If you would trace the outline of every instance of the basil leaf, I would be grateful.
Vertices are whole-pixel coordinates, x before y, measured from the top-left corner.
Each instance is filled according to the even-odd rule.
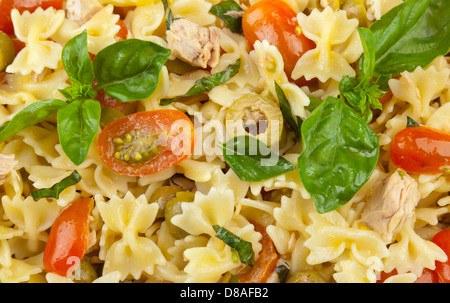
[[[81,178],[81,175],[75,170],[67,177],[63,179],[58,183],[47,189],[47,188],[37,190],[32,192],[31,195],[32,196],[34,200],[36,200],[40,198],[53,198],[58,199],[60,194],[63,190],[80,182]]]
[[[286,263],[285,263],[278,266],[274,269],[278,276],[280,283],[285,283],[290,272],[290,268],[288,264]]]
[[[219,18],[223,20],[229,29],[234,33],[242,33],[242,15],[239,14],[233,15],[233,12],[237,12],[239,13],[244,11],[236,2],[230,0],[228,1],[224,1],[212,6],[209,12],[215,15]]]
[[[450,12],[450,7],[447,0],[408,0],[395,7],[382,16],[381,19],[373,23],[370,28],[373,33],[376,58],[375,73],[379,75],[391,74],[393,77],[404,71],[412,71],[418,66],[425,67],[437,57],[441,55],[445,55],[449,50],[450,46],[450,28],[449,24]]]
[[[251,182],[256,182],[263,181],[290,171],[294,170],[295,166],[288,161],[277,154],[264,143],[251,136],[237,136],[227,141],[225,145],[222,145],[224,159],[241,180]]]
[[[171,24],[173,23],[174,19],[172,12],[167,1],[168,0],[162,0],[164,7],[165,15],[166,29],[169,30],[170,30]]]
[[[343,99],[328,97],[323,104],[316,109],[302,124],[303,151],[298,158],[298,169],[302,183],[315,202],[316,208],[319,213],[324,213],[336,209],[349,201],[369,178],[377,163],[379,152],[379,142],[377,136],[357,113],[348,106]]]
[[[82,33],[74,37],[67,42],[63,49],[61,57],[63,65],[68,75],[72,82],[77,82],[81,84],[88,85],[92,87],[94,79],[94,75],[93,66],[92,62],[90,58],[87,46],[87,32],[85,29]]]
[[[406,127],[414,127],[419,126],[421,125],[409,116],[407,116],[407,123]]]
[[[11,137],[20,131],[28,127],[32,126],[45,120],[49,117],[57,112],[58,110],[66,105],[66,102],[58,99],[49,99],[47,100],[39,101],[31,104],[24,108],[11,119],[11,121],[2,128],[0,134],[0,143]]]
[[[250,266],[253,266],[254,260],[254,255],[251,242],[246,241],[237,236],[226,229],[217,225],[213,225],[213,227],[216,232],[216,237],[220,239],[233,249],[237,250],[241,262]]]
[[[290,126],[297,138],[300,138],[300,127],[302,123],[302,121],[299,117],[295,117],[298,119],[294,119],[289,102],[286,97],[283,91],[276,81],[274,81],[277,96],[282,114],[288,125]]]
[[[241,61],[239,58],[236,63],[228,66],[224,71],[202,78],[196,81],[194,85],[186,94],[172,98],[166,98],[160,100],[160,105],[167,105],[172,103],[180,98],[197,95],[208,92],[216,86],[220,85],[226,82],[235,75],[239,72]]]
[[[364,28],[358,28],[357,29],[359,33],[363,48],[363,56],[361,56],[359,67],[360,73],[359,77],[358,77],[360,85],[364,85],[372,80],[375,66],[375,55],[374,48],[373,35],[370,29]]]
[[[97,90],[103,89],[110,96],[122,102],[134,101],[144,99],[150,96],[155,90],[158,84],[161,69],[170,55],[170,50],[152,42],[135,39],[127,39],[115,43],[105,48],[98,53],[94,60],[94,73],[98,84]]]
[[[70,160],[76,165],[81,164],[86,158],[90,147],[99,127],[101,112],[101,106],[99,102],[91,99],[87,99],[83,100],[77,100],[67,105],[59,110],[57,116],[57,128],[60,142],[63,150]]]

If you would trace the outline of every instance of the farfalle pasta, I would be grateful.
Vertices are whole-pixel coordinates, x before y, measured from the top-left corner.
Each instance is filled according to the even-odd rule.
[[[447,20],[444,0],[347,1],[269,0],[234,1],[204,0],[58,0],[52,6],[23,9],[17,0],[9,13],[11,21],[0,20],[0,47],[6,38],[17,47],[12,60],[0,48],[0,282],[97,283],[146,282],[151,283],[296,283],[315,282],[338,283],[377,283],[450,282],[440,269],[450,253],[440,244],[448,240],[450,205],[449,155],[450,141],[450,68]],[[73,233],[65,238],[64,219],[75,217]],[[415,5],[417,20],[403,20],[402,13]],[[53,258],[55,242],[62,241],[62,259]],[[407,63],[394,51],[400,49],[409,56]],[[404,130],[411,131],[408,141],[400,141]],[[429,135],[420,140],[414,130],[422,130]],[[410,47],[412,32],[417,48]],[[414,164],[419,157],[427,163]],[[64,247],[77,247],[76,253]],[[416,148],[401,149],[414,143]],[[299,43],[305,48],[295,52]],[[56,270],[58,263],[65,274]],[[412,155],[419,149],[421,157]]]

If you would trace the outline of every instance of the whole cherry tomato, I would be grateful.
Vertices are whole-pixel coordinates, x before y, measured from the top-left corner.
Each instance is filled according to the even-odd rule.
[[[422,126],[408,127],[398,132],[395,136],[392,142],[390,156],[393,163],[400,168],[408,172],[423,174],[437,174],[442,173],[449,169],[450,161],[450,134],[444,132],[433,128]]]
[[[293,69],[301,56],[308,50],[315,48],[315,43],[303,35],[298,24],[295,11],[285,2],[281,0],[262,0],[249,7],[245,12],[242,19],[242,24],[244,35],[252,47],[256,40],[261,41],[266,40],[272,45],[277,47],[283,58],[285,71],[288,77],[290,77]]]
[[[448,256],[448,260],[445,262],[436,261],[436,267],[435,271],[439,279],[440,283],[450,283],[450,230],[444,230],[439,232],[432,238],[432,242],[439,246]]]
[[[45,10],[49,7],[53,7],[56,9],[63,9],[63,0],[0,0],[0,31],[10,35],[14,33],[13,25],[11,19],[11,10],[15,8],[21,13],[27,10],[33,12],[36,8],[40,7]]]
[[[43,259],[44,267],[47,272],[55,273],[61,276],[69,277],[76,268],[83,257],[87,249],[89,232],[89,216],[93,206],[93,198],[83,198],[74,202],[61,213],[54,222],[50,232],[44,253]]]
[[[112,170],[120,174],[130,176],[142,176],[160,171],[174,165],[179,162],[185,159],[192,153],[194,146],[194,128],[191,121],[182,111],[168,109],[135,113],[116,120],[105,126],[99,135],[97,145],[97,149],[101,159]]]

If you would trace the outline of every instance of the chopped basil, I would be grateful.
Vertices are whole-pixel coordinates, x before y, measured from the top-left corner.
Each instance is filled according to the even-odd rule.
[[[45,189],[40,189],[32,192],[31,195],[35,201],[36,200],[42,198],[53,198],[58,199],[60,194],[63,190],[80,182],[81,178],[81,175],[75,170],[67,177],[63,179],[58,183],[54,185],[50,188]]]
[[[216,233],[216,237],[220,239],[233,249],[236,250],[242,263],[246,264],[253,267],[254,259],[254,255],[251,242],[246,241],[232,233],[226,229],[217,225],[212,225]]]
[[[413,127],[420,126],[420,124],[415,121],[415,120],[408,116],[407,117],[407,123],[406,127]]]
[[[283,117],[289,126],[290,126],[297,138],[300,138],[300,131],[301,125],[303,121],[300,117],[294,117],[291,111],[291,108],[289,102],[286,97],[282,89],[276,81],[274,81],[276,91],[278,100],[280,105],[280,107]]]
[[[243,9],[239,5],[239,4],[231,0],[227,0],[229,1],[224,1],[212,6],[209,12],[215,15],[219,18],[223,20],[230,30],[234,33],[242,33],[242,17]]]
[[[172,103],[180,98],[197,95],[208,92],[215,87],[222,84],[226,82],[239,72],[241,61],[239,58],[236,63],[228,66],[224,71],[214,74],[210,76],[204,77],[196,81],[194,85],[186,94],[172,98],[161,99],[160,102],[161,105],[167,105]]]
[[[280,265],[275,268],[275,272],[277,273],[280,283],[285,283],[288,276],[290,272],[290,268],[288,264],[286,263]]]
[[[168,0],[162,0],[164,7],[165,15],[166,29],[169,30],[170,30],[171,24],[173,23],[174,19],[172,12],[167,1]]]
[[[257,182],[266,180],[293,170],[296,169],[294,165],[282,157],[277,154],[263,142],[251,136],[238,136],[229,140],[222,146],[224,159],[230,167],[237,175],[241,180],[249,182]]]

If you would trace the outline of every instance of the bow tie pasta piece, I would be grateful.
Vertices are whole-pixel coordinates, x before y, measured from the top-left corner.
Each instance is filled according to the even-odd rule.
[[[351,52],[359,52],[359,55],[354,55],[348,56],[340,53],[337,48],[348,42],[352,38],[358,24],[358,20],[354,18],[348,20],[345,11],[335,11],[328,6],[321,12],[315,8],[309,16],[299,12],[297,16],[299,24],[305,36],[312,40],[316,43],[316,48],[308,51],[299,59],[292,73],[292,79],[298,79],[303,76],[308,80],[314,78],[318,78],[321,82],[325,82],[330,79],[339,81],[346,75],[354,77],[356,73],[350,64],[357,60],[362,53],[362,46],[360,42],[357,48]],[[349,62],[346,58],[351,58],[353,62]]]
[[[63,10],[56,10],[51,7],[44,11],[41,7],[32,13],[26,11],[21,15],[17,9],[12,10],[11,15],[16,35],[19,40],[26,43],[25,48],[21,50],[14,60],[12,64],[7,67],[7,73],[19,73],[26,75],[32,72],[39,74],[47,67],[52,69],[56,69],[60,60],[60,56],[62,49],[62,45],[46,39],[51,37],[58,29],[64,20],[65,14]]]
[[[129,192],[123,198],[113,197],[107,202],[102,201],[102,197],[98,196],[97,206],[104,223],[102,230],[102,235],[100,241],[101,252],[100,256],[104,258],[105,264],[103,270],[104,275],[116,271],[120,271],[121,275],[121,280],[125,280],[129,274],[138,280],[144,271],[151,275],[154,271],[155,265],[164,265],[166,261],[159,247],[149,238],[140,235],[148,230],[154,222],[159,207],[157,203],[148,204],[146,197],[142,195],[136,198]],[[109,239],[105,238],[109,235]]]

